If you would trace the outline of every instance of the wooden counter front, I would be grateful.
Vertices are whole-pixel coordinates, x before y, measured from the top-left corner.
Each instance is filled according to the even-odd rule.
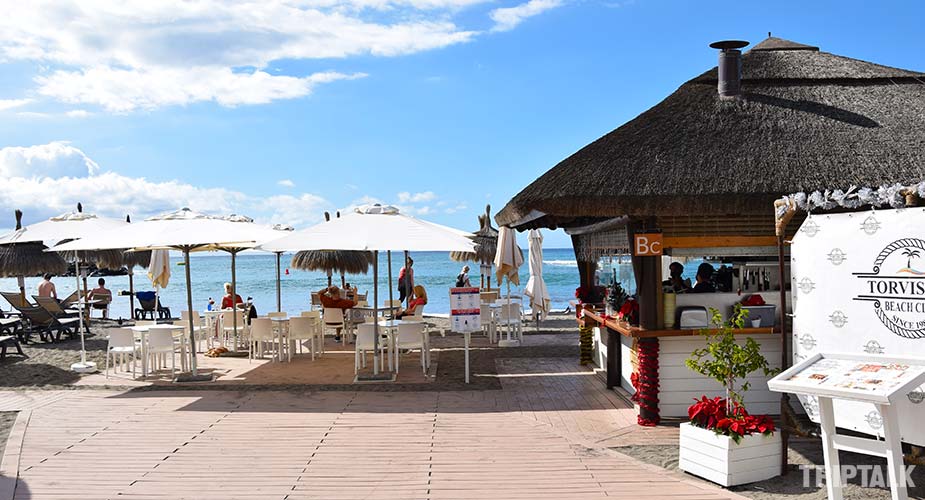
[[[585,319],[589,319],[614,331],[626,337],[633,338],[649,338],[672,337],[695,336],[700,335],[704,329],[676,329],[654,330],[646,330],[639,327],[631,326],[628,323],[619,321],[615,319],[605,319],[600,313],[584,310]],[[749,328],[735,329],[734,333],[738,335],[749,335],[778,334],[780,332],[771,327],[765,327],[763,328]],[[717,329],[706,329],[712,333],[718,333]]]

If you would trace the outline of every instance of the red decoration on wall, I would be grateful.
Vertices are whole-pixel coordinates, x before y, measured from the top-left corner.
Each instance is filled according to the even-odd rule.
[[[658,358],[659,346],[657,339],[639,341],[637,348],[638,372],[632,374],[631,381],[636,391],[631,399],[640,406],[640,414],[637,418],[637,423],[642,426],[655,426],[660,422],[658,393],[659,389]]]

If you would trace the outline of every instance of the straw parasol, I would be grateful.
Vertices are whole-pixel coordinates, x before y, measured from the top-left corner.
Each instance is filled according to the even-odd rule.
[[[497,250],[498,231],[491,226],[490,217],[490,205],[486,205],[486,211],[484,215],[479,215],[478,218],[480,226],[479,230],[475,232],[472,238],[476,246],[474,252],[450,252],[451,259],[458,262],[477,262],[481,264],[490,264],[494,258]]]
[[[307,250],[297,252],[291,259],[291,268],[312,271],[322,271],[327,273],[329,287],[332,283],[331,279],[334,272],[341,273],[342,287],[345,283],[344,274],[367,274],[373,260],[372,252],[342,250]],[[324,212],[325,222],[330,221],[330,212]],[[338,211],[335,216],[341,217]]]
[[[579,226],[610,217],[751,214],[766,215],[774,200],[785,194],[831,188],[917,182],[925,178],[925,150],[922,146],[925,124],[925,73],[903,70],[823,52],[816,48],[770,36],[742,56],[742,94],[726,101],[718,97],[716,67],[687,82],[657,105],[563,160],[516,195],[496,216],[496,223],[521,228]]]
[[[67,271],[67,263],[59,254],[51,252],[46,252],[47,246],[40,241],[29,241],[17,243],[9,243],[0,245],[0,277],[37,276],[45,273],[62,274]],[[22,218],[23,212],[15,209],[16,231],[20,231],[22,227]]]

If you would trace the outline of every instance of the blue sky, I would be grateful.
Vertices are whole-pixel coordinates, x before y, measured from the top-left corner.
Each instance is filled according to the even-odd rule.
[[[284,222],[303,228],[320,220],[323,210],[345,209],[372,200],[395,204],[419,217],[474,230],[487,202],[495,213],[513,195],[560,160],[660,101],[685,81],[715,65],[716,54],[707,44],[728,37],[760,42],[768,32],[841,55],[914,70],[925,71],[925,43],[920,34],[925,2],[737,2],[513,0],[325,0],[261,2],[249,5],[208,0],[175,4],[171,2],[97,2],[8,5],[10,12],[0,19],[0,177],[0,228],[12,226],[12,209],[23,208],[28,223],[69,210],[79,200],[91,211],[107,215],[141,217],[186,206],[213,213],[241,212],[264,222]],[[562,231],[547,234],[547,247],[570,245]]]

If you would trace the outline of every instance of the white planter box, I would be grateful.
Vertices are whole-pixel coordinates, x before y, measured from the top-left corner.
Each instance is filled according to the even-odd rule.
[[[679,469],[724,486],[731,486],[759,481],[778,476],[780,472],[781,456],[781,440],[779,430],[771,436],[757,435],[745,436],[738,445],[730,437],[716,434],[712,431],[685,423],[680,426],[680,442]]]

